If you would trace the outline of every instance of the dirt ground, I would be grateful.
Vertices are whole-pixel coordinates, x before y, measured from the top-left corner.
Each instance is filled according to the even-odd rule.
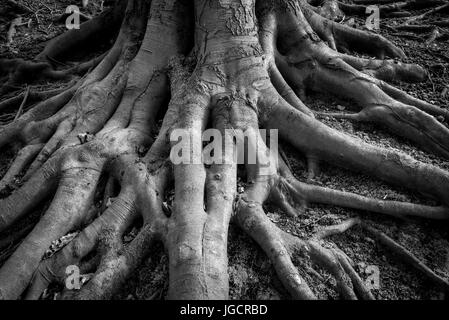
[[[432,222],[416,219],[399,220],[364,212],[323,206],[309,208],[306,213],[294,220],[271,208],[266,208],[270,218],[286,231],[306,239],[320,226],[334,224],[353,216],[359,216],[371,225],[382,231],[407,248],[439,275],[449,278],[449,235],[447,222]],[[372,291],[377,299],[444,299],[444,294],[436,289],[432,283],[424,279],[421,274],[400,262],[372,238],[356,228],[343,235],[330,238],[329,245],[337,245],[355,262],[362,278],[368,277],[364,272],[366,266],[377,266],[380,272],[380,288]],[[449,107],[449,39],[426,43],[428,34],[399,33],[393,28],[403,22],[404,18],[382,18],[380,33],[402,48],[408,56],[407,61],[420,64],[429,70],[429,79],[423,83],[413,84],[395,83],[398,87],[417,97],[444,107]],[[229,251],[230,295],[231,299],[289,299],[288,294],[280,284],[268,259],[255,243],[235,226],[230,226]],[[22,20],[28,23],[18,28],[12,44],[6,45],[6,33],[11,21],[6,17],[0,18],[0,58],[18,57],[31,60],[43,47],[46,41],[65,30],[64,23],[54,21],[54,17],[63,13],[68,5],[81,4],[79,0],[17,0],[37,13],[24,15]],[[428,202],[419,195],[386,185],[377,180],[336,168],[330,163],[322,163],[320,176],[315,179],[314,183],[381,199],[420,202]],[[128,282],[115,299],[163,299],[167,290],[168,260],[161,247],[157,247]],[[332,127],[373,144],[402,151],[424,162],[434,164],[449,171],[449,162],[427,153],[373,125],[352,123],[346,120],[338,120],[328,117],[321,117],[322,121]],[[311,92],[305,102],[314,110],[333,112],[353,109],[353,103],[328,96],[319,96]],[[296,160],[303,158],[287,145],[282,144],[297,177],[303,181],[306,177],[304,162]],[[333,281],[324,271],[320,271],[328,282],[319,284],[315,287],[320,298],[338,299],[332,289]],[[16,226],[16,230],[26,232],[39,217],[45,208],[35,208],[37,212]],[[13,150],[2,150],[0,154],[0,177],[4,173],[14,154]],[[100,13],[100,1],[89,1],[88,8],[81,10],[91,16]],[[9,248],[0,253],[0,266],[16,244],[12,244]],[[0,124],[10,121],[14,114],[0,114]],[[59,83],[41,83],[42,88],[56,88],[65,84]],[[364,28],[364,20],[355,18],[357,28]],[[87,57],[72,57],[76,60],[87,60]],[[351,17],[345,17],[344,23]]]

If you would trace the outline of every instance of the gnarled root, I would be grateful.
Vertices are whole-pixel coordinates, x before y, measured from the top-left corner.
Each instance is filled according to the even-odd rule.
[[[85,73],[94,67],[103,59],[104,55],[101,55],[93,59],[63,70],[57,70],[52,66],[55,62],[59,63],[58,60],[68,52],[72,52],[78,48],[88,46],[98,41],[99,37],[111,38],[118,29],[126,11],[127,1],[119,0],[114,7],[106,10],[101,14],[93,19],[82,24],[79,29],[73,29],[49,41],[42,52],[36,56],[35,61],[26,61],[22,59],[0,59],[0,63],[1,77],[6,77],[6,81],[0,88],[0,96],[12,90],[19,88],[24,83],[31,84],[43,80],[66,80]]]
[[[11,123],[0,128],[0,146],[18,138],[15,142],[28,156],[26,161],[16,161],[14,170],[1,182],[0,186],[4,186],[10,183],[11,178],[25,169],[30,160],[33,160],[25,175],[24,180],[28,180],[53,154],[57,149],[86,143],[95,134],[99,132],[115,111],[119,104],[126,86],[129,66],[136,53],[136,46],[142,35],[146,24],[145,8],[133,6],[131,1],[126,15],[132,16],[129,23],[124,24],[115,44],[97,67],[84,79],[74,86],[51,98],[42,102]],[[28,151],[31,145],[34,151],[41,147],[37,155],[31,156]]]
[[[4,60],[0,60],[0,68],[7,76],[8,80],[4,83],[0,89],[0,96],[8,92],[12,89],[19,87],[22,83],[33,84],[42,80],[58,80],[63,81],[70,80],[75,77],[82,75],[99,64],[106,54],[101,55],[90,60],[64,70],[55,70],[48,62],[32,62],[21,59]]]
[[[273,179],[269,177],[259,177],[258,180],[252,180],[251,185],[241,197],[237,205],[236,219],[239,226],[244,230],[257,242],[270,258],[279,278],[294,299],[315,299],[316,295],[306,282],[305,278],[318,277],[319,282],[324,280],[310,263],[320,266],[334,276],[337,283],[336,289],[345,299],[373,299],[372,295],[366,287],[358,274],[353,268],[349,258],[340,249],[326,249],[319,242],[324,237],[322,233],[311,239],[304,241],[283,231],[274,225],[267,217],[262,207],[270,192],[271,186]],[[301,260],[301,267],[299,271],[291,261],[295,255],[299,255]],[[348,223],[344,228],[348,229],[352,223]],[[261,190],[269,191],[263,195]]]
[[[448,129],[431,116],[447,116],[446,111],[412,97],[384,82],[392,80],[419,81],[427,75],[421,67],[388,60],[367,60],[336,52],[337,47],[363,51],[364,44],[374,41],[373,55],[403,57],[402,51],[384,38],[335,25],[321,17],[304,1],[258,1],[259,26],[256,18],[255,1],[195,1],[193,13],[188,1],[152,0],[148,18],[148,1],[132,0],[128,4],[121,30],[115,44],[94,70],[72,87],[40,103],[0,130],[0,145],[13,144],[21,150],[1,182],[0,187],[14,184],[23,172],[23,186],[0,201],[0,231],[5,231],[49,196],[53,196],[47,211],[0,269],[0,298],[39,298],[48,285],[65,282],[67,266],[78,266],[80,273],[90,273],[89,281],[76,290],[63,289],[62,299],[109,299],[143,260],[155,242],[162,242],[169,256],[169,299],[227,299],[229,294],[227,248],[229,222],[233,220],[258,243],[271,260],[281,282],[294,298],[307,299],[323,298],[313,285],[324,281],[320,272],[330,273],[335,280],[335,289],[346,299],[372,299],[373,295],[355,270],[349,257],[326,239],[360,225],[403,259],[446,289],[447,280],[437,275],[391,238],[365,225],[357,218],[320,230],[310,238],[301,239],[283,231],[270,221],[263,208],[266,203],[274,204],[291,216],[307,213],[303,210],[311,203],[333,205],[398,217],[411,216],[433,219],[447,219],[449,215],[449,175],[447,171],[418,161],[402,153],[373,146],[326,126],[301,100],[307,88],[340,94],[359,103],[363,109],[352,119],[376,121],[440,155],[448,156]],[[375,199],[310,184],[323,160],[421,193],[437,202],[435,206]],[[270,149],[275,147],[277,131],[270,132],[270,141],[263,141],[260,128],[278,130],[280,136],[306,156],[309,173],[309,183],[298,181],[282,158]],[[51,257],[46,257],[47,250],[54,241],[73,231],[80,231],[73,240]],[[244,159],[240,178],[246,181],[244,191],[237,190],[237,159]],[[222,147],[213,150],[203,146],[203,133]],[[141,226],[136,237],[129,241],[124,239],[130,229]],[[192,37],[193,16],[196,17],[195,42],[192,50]],[[174,204],[166,204],[168,194],[174,187]],[[240,130],[248,134],[241,139],[234,133]],[[162,125],[158,127],[158,115],[163,113]],[[168,109],[162,108],[171,93]],[[205,165],[204,158],[216,160]],[[179,58],[190,51],[187,59]]]
[[[45,61],[51,63],[67,54],[67,53],[77,49],[83,46],[88,46],[97,42],[100,37],[106,38],[113,37],[118,30],[125,15],[127,5],[127,1],[123,0],[118,0],[112,8],[108,8],[98,16],[86,22],[81,24],[79,29],[72,29],[49,41],[42,52],[38,54],[35,60],[40,61]]]
[[[101,234],[114,235],[101,242],[104,247],[117,249],[117,241],[135,215],[134,205],[141,209],[162,208],[162,205],[149,204],[151,193],[156,198],[163,194],[148,185],[145,165],[138,166],[138,154],[152,143],[151,135],[156,123],[156,117],[168,94],[165,68],[169,57],[183,52],[186,48],[186,42],[189,38],[183,28],[189,20],[181,17],[185,16],[186,6],[179,4],[163,12],[164,24],[159,19],[149,20],[145,39],[137,56],[134,49],[147,22],[148,7],[146,1],[130,1],[124,25],[117,41],[120,45],[117,50],[113,48],[108,55],[114,59],[106,59],[86,78],[85,83],[75,95],[74,99],[62,109],[62,114],[57,113],[48,119],[59,125],[55,133],[28,169],[24,186],[0,202],[1,216],[0,230],[5,230],[56,189],[56,193],[49,208],[43,217],[0,270],[0,296],[7,299],[19,297],[27,287],[45,252],[53,241],[78,228],[92,219],[90,210],[101,174],[110,170],[118,181],[122,181],[121,195],[105,213],[105,218],[99,218],[78,237],[74,244],[87,252],[96,244],[95,237],[102,238]],[[53,280],[47,274],[59,274],[61,263],[76,262],[69,247],[53,263],[46,262],[35,278],[36,282],[28,297],[37,297],[41,288]],[[122,254],[107,250],[100,265],[109,264]],[[147,236],[141,236],[131,248],[131,252],[144,249]],[[139,70],[141,62],[153,69],[152,73],[143,73]],[[164,9],[158,1],[153,1],[152,11],[157,12]],[[165,44],[159,40],[161,35],[172,38]],[[140,197],[128,199],[131,193],[145,193]],[[150,217],[155,213],[146,213],[149,224],[156,223]],[[47,126],[45,133],[52,133]],[[36,132],[37,139],[43,136]],[[155,57],[154,51],[162,55]],[[127,69],[132,71],[127,77]],[[22,164],[27,161],[16,160]],[[83,243],[88,237],[90,242]],[[22,204],[17,205],[17,198]]]
[[[294,2],[295,9],[284,10],[280,9],[276,12],[260,9],[262,28],[267,31],[262,34],[262,43],[266,52],[275,60],[280,72],[293,87],[296,92],[304,92],[307,88],[322,92],[331,92],[339,96],[353,100],[361,106],[362,110],[358,114],[340,115],[340,117],[359,121],[371,121],[386,127],[395,133],[413,141],[424,149],[446,158],[449,158],[449,146],[447,142],[449,137],[449,129],[434,117],[446,118],[448,114],[447,110],[429,104],[413,97],[387,84],[382,80],[422,81],[426,76],[426,72],[419,66],[405,64],[391,60],[372,60],[353,57],[349,55],[339,53],[327,46],[315,32],[313,28],[315,24],[308,24],[315,19],[324,19],[316,17],[311,11],[308,20],[303,13],[303,9],[308,13],[306,5],[301,1]],[[281,1],[280,8],[286,5]],[[277,43],[282,44],[278,49]]]

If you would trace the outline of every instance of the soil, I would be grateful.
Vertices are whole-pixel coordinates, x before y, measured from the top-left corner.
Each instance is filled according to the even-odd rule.
[[[334,224],[358,215],[368,223],[391,237],[407,248],[439,275],[449,279],[449,231],[447,222],[434,222],[417,219],[398,220],[365,212],[325,206],[312,206],[295,220],[270,207],[266,208],[270,218],[285,231],[306,239],[321,226]],[[439,291],[418,272],[401,262],[357,227],[345,234],[329,239],[329,245],[338,245],[354,262],[362,278],[368,278],[364,272],[367,266],[376,266],[380,273],[380,288],[372,291],[377,299],[445,299],[444,293]],[[404,50],[408,57],[406,61],[420,64],[429,71],[429,78],[424,82],[416,84],[394,83],[400,88],[414,96],[441,106],[449,107],[449,39],[425,43],[429,34],[397,33],[393,28],[403,22],[405,18],[382,18],[379,32]],[[288,293],[282,288],[268,259],[255,243],[235,226],[231,225],[229,240],[230,299],[289,299]],[[11,45],[6,45],[6,36],[11,20],[0,19],[0,57],[32,59],[42,49],[46,42],[65,30],[64,22],[55,22],[54,17],[64,13],[67,6],[75,4],[81,7],[81,1],[69,0],[16,0],[36,13],[23,15],[23,21],[31,23],[19,27]],[[377,198],[422,203],[430,203],[420,195],[384,184],[378,180],[337,168],[330,163],[321,163],[321,173],[312,183]],[[163,299],[167,290],[168,260],[161,246],[154,248],[152,253],[135,273],[115,299]],[[322,116],[321,121],[332,127],[370,143],[404,152],[419,160],[449,170],[449,162],[420,150],[407,141],[400,139],[373,125],[353,123],[346,120],[339,120]],[[352,102],[309,92],[306,104],[314,110],[332,112],[354,109]],[[305,166],[301,155],[296,153],[289,145],[281,144],[294,172],[300,180],[306,181]],[[314,287],[319,298],[338,299],[331,288],[333,279]],[[0,154],[0,176],[2,176],[14,155],[13,150],[2,150]],[[14,230],[27,230],[39,217],[45,206],[16,226]],[[100,1],[91,1],[81,11],[92,16],[100,13]],[[0,253],[0,266],[16,245],[12,244]],[[43,89],[61,87],[64,83],[40,83]],[[10,120],[11,115],[0,113],[0,124]],[[364,28],[364,20],[355,17],[356,28]],[[88,56],[76,56],[70,60],[88,60]],[[325,279],[331,279],[325,271],[319,270]],[[422,22],[440,17],[436,14]],[[343,24],[352,17],[345,17]],[[449,34],[449,28],[442,29]],[[421,13],[426,10],[421,10],[414,13]]]

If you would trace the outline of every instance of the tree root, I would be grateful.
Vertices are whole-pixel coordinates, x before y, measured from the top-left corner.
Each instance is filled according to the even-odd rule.
[[[351,265],[349,259],[342,251],[335,249],[326,249],[319,244],[320,239],[337,231],[343,232],[356,223],[352,221],[346,224],[316,235],[313,239],[305,241],[286,233],[278,228],[268,219],[262,207],[267,195],[259,192],[261,188],[270,190],[270,179],[254,181],[252,185],[238,201],[236,217],[238,225],[254,239],[266,253],[272,262],[279,278],[294,299],[313,299],[317,297],[293,264],[291,259],[294,255],[299,253],[303,264],[302,269],[307,274],[318,274],[312,267],[307,265],[306,261],[310,261],[321,266],[335,277],[337,284],[337,289],[345,299],[356,299],[357,297],[365,299],[373,299],[372,295]]]
[[[49,41],[42,52],[36,56],[36,60],[52,63],[55,60],[76,49],[98,41],[99,37],[103,37],[107,38],[113,35],[118,29],[124,16],[125,10],[127,5],[127,1],[119,0],[114,7],[107,9],[98,16],[82,24],[79,29],[72,29]]]
[[[75,29],[69,31],[53,39],[47,44],[42,52],[36,57],[35,61],[26,61],[22,59],[1,59],[0,62],[1,77],[7,76],[7,81],[0,86],[0,96],[10,91],[17,89],[20,85],[26,81],[28,85],[41,80],[66,80],[86,72],[97,65],[105,55],[101,55],[89,61],[81,63],[65,70],[54,70],[52,63],[68,52],[72,52],[81,46],[87,46],[91,43],[98,42],[98,37],[104,36],[108,37],[116,30],[123,18],[127,1],[121,0],[112,8],[107,10],[98,16],[82,25],[79,30]]]
[[[102,274],[103,264],[108,266],[115,261],[124,257],[116,249],[117,238],[134,219],[136,212],[133,208],[133,202],[141,208],[162,208],[158,199],[163,192],[152,188],[148,184],[145,165],[137,166],[137,153],[141,147],[149,145],[152,130],[147,127],[150,120],[155,124],[155,119],[166,94],[166,76],[163,71],[169,56],[179,53],[183,48],[182,32],[178,31],[179,23],[162,24],[151,19],[147,27],[147,35],[137,56],[133,52],[134,43],[120,44],[119,52],[123,57],[114,58],[116,66],[104,65],[114,52],[114,47],[103,62],[89,75],[72,100],[82,113],[77,116],[78,124],[68,131],[60,124],[55,134],[44,147],[26,174],[24,186],[9,197],[0,201],[2,231],[28,212],[30,208],[56,189],[56,193],[49,208],[40,221],[0,270],[0,293],[3,298],[18,298],[26,288],[38,264],[51,242],[92,219],[89,212],[101,173],[108,167],[122,183],[120,195],[90,229],[80,234],[75,243],[98,232],[98,238],[114,229],[114,236],[98,242],[107,247],[115,247],[105,253],[92,283],[98,282],[98,290],[91,289],[90,297],[100,290],[107,295],[105,281],[110,281],[111,277]],[[142,20],[147,18],[146,2],[130,1],[127,14],[134,15],[135,19],[129,19],[131,26],[124,24],[121,38],[136,41],[139,37],[130,33],[145,27]],[[130,252],[126,262],[127,267],[138,263],[137,253],[146,250],[147,236],[140,236],[129,248]],[[48,283],[48,264],[40,269],[41,276],[35,276],[36,282],[28,297],[37,297],[40,290]],[[132,71],[125,91],[124,66],[135,56],[130,66]],[[150,75],[139,72],[140,63],[147,63],[155,69]],[[170,34],[173,40],[167,46],[158,42],[160,34]],[[72,255],[69,247],[61,253],[62,258],[54,258],[67,262],[68,256]],[[154,223],[154,212],[143,214],[150,225]],[[153,52],[166,52],[165,59],[155,58]],[[90,137],[80,137],[80,133],[89,131],[97,135]],[[124,174],[126,180],[119,174],[128,166],[133,173]],[[96,79],[109,70],[110,74],[98,83]],[[22,206],[15,206],[14,200],[22,197]],[[72,104],[68,103],[61,111],[69,111]],[[151,204],[151,198],[158,200],[159,205]],[[166,18],[170,21],[173,12],[169,12]],[[98,224],[102,222],[106,225],[99,230]],[[95,101],[105,103],[101,108]],[[114,214],[119,221],[114,225]],[[177,10],[176,14],[182,14],[183,10]],[[165,175],[157,181],[165,181]],[[148,226],[141,234],[147,234]],[[139,192],[143,196],[134,198]],[[85,248],[92,249],[91,243]],[[153,10],[159,10],[155,4]],[[86,99],[86,93],[92,96]],[[57,114],[53,118],[61,117]]]
[[[42,101],[47,100],[61,93],[74,85],[75,85],[76,81],[70,83],[66,87],[44,91],[39,91],[39,88],[28,87],[29,89],[28,95],[26,91],[25,91],[13,97],[6,99],[0,103],[0,112],[17,109],[21,104],[24,100],[25,96],[27,96],[26,102],[26,106],[30,105],[33,103],[38,103]]]
[[[44,143],[44,146],[30,166],[23,180],[28,180],[52,155],[59,148],[77,145],[87,142],[83,137],[80,141],[80,136],[87,137],[100,131],[107,120],[112,116],[118,105],[126,86],[129,63],[136,53],[136,43],[142,35],[143,19],[134,19],[133,25],[128,26],[125,24],[114,46],[102,60],[95,70],[75,86],[52,98],[39,104],[12,123],[0,129],[0,145],[10,141],[12,137],[18,137],[26,146]]]
[[[45,62],[31,62],[20,59],[6,60],[0,61],[0,67],[9,74],[9,78],[5,84],[0,89],[0,94],[5,94],[11,88],[15,88],[26,80],[27,84],[32,84],[41,80],[69,80],[75,76],[81,75],[93,68],[104,58],[105,54],[103,54],[89,61],[77,65],[65,70],[54,70],[52,66]]]
[[[414,98],[380,80],[421,81],[427,76],[425,70],[416,65],[407,65],[391,60],[372,60],[357,58],[344,54],[338,53],[326,46],[311,29],[301,11],[302,7],[298,5],[295,10],[290,12],[292,21],[287,20],[283,10],[278,13],[283,20],[273,23],[278,20],[275,12],[267,13],[262,19],[263,29],[268,31],[272,40],[265,40],[261,43],[266,43],[264,50],[273,55],[281,73],[290,84],[299,91],[310,89],[322,92],[332,92],[337,95],[354,100],[364,108],[358,114],[347,117],[352,120],[365,121],[371,121],[387,127],[393,132],[413,141],[426,150],[449,159],[449,147],[447,143],[449,136],[449,130],[435,118],[425,112],[427,111],[436,116],[447,117],[447,111]],[[278,37],[283,46],[278,49],[269,43],[277,43]],[[275,31],[273,25],[277,26]]]
[[[280,207],[289,209],[286,213],[293,217],[298,216],[298,211],[291,207],[291,203],[297,204],[303,209],[306,205],[311,203],[332,205],[361,210],[384,214],[399,218],[403,218],[409,216],[421,217],[421,218],[441,220],[449,219],[449,209],[445,206],[440,206],[434,207],[403,202],[379,200],[365,197],[350,193],[313,185],[301,183],[296,179],[282,160],[280,162],[281,176],[277,182],[272,194],[273,199]]]
[[[409,24],[425,18],[427,16],[437,12],[449,9],[449,3],[445,3],[445,4],[438,6],[427,11],[417,16],[411,17],[408,19],[407,20],[404,24]]]
[[[294,298],[307,299],[313,299],[315,296],[293,265],[291,259],[295,253],[300,252],[303,261],[311,260],[315,263],[320,265],[330,272],[335,278],[337,282],[337,290],[347,299],[373,299],[372,295],[353,268],[350,260],[339,248],[327,249],[323,248],[319,242],[333,235],[342,234],[357,225],[361,225],[403,260],[422,272],[443,289],[447,289],[448,281],[437,275],[415,257],[407,250],[382,233],[362,223],[359,218],[350,219],[340,224],[321,228],[310,240],[304,241],[277,228],[268,218],[265,214],[262,205],[268,198],[264,199],[264,195],[260,193],[260,189],[270,190],[270,199],[283,210],[287,207],[293,208],[290,203],[302,201],[310,201],[306,193],[285,194],[286,186],[273,181],[284,178],[273,177],[273,178],[253,182],[251,186],[240,199],[237,208],[236,218],[239,226],[249,234],[264,250],[272,261],[279,277]],[[381,207],[384,214],[391,209],[395,210],[395,205],[402,205],[409,206],[413,210],[413,205],[405,203],[401,204],[391,201],[386,201]],[[333,201],[327,202],[330,204],[358,208],[346,195],[349,201],[345,203]],[[319,193],[316,189],[326,189],[319,187],[310,187],[314,190],[311,193],[326,204],[327,200],[322,198],[323,193]],[[431,216],[427,210],[432,208],[424,208],[422,216],[428,218],[440,218],[437,216]],[[281,163],[280,174],[290,175],[285,165]],[[361,206],[357,209],[367,209],[374,212],[379,212],[378,209],[367,206]],[[415,214],[405,207],[401,214]],[[449,217],[447,208],[444,213],[445,220]],[[339,192],[329,190],[328,194],[335,194]],[[316,274],[305,267],[308,274]]]
[[[254,1],[197,1],[192,5],[189,1],[133,0],[128,2],[121,29],[114,45],[91,72],[73,86],[48,97],[10,123],[0,128],[0,147],[11,144],[20,151],[0,183],[0,188],[13,185],[23,172],[22,186],[0,201],[0,233],[6,231],[45,199],[52,197],[49,208],[0,269],[0,299],[37,299],[53,283],[65,284],[67,266],[77,266],[80,272],[92,275],[78,290],[63,289],[63,299],[106,299],[111,297],[143,260],[155,242],[162,242],[169,255],[168,299],[225,299],[229,297],[227,245],[229,224],[232,219],[258,243],[270,259],[280,280],[293,298],[306,299],[322,298],[312,285],[325,281],[315,266],[334,277],[336,291],[345,299],[373,299],[373,295],[355,270],[349,256],[327,241],[328,237],[345,232],[359,224],[397,255],[446,289],[448,281],[437,275],[404,248],[385,235],[354,218],[335,226],[325,227],[308,239],[301,239],[285,232],[272,223],[265,213],[263,205],[270,202],[292,217],[306,213],[305,208],[311,203],[333,205],[403,218],[409,216],[440,220],[449,218],[449,174],[440,168],[420,162],[404,154],[370,145],[327,126],[315,118],[315,114],[301,101],[307,88],[342,95],[356,101],[362,108],[359,114],[346,116],[355,120],[369,120],[384,125],[445,158],[449,155],[448,130],[432,116],[447,116],[447,111],[417,99],[393,87],[384,81],[421,81],[428,75],[421,67],[390,60],[375,60],[352,57],[348,51],[370,52],[378,57],[404,57],[403,51],[378,35],[344,27],[320,16],[306,1],[287,0],[257,1],[257,20]],[[422,193],[438,203],[434,206],[375,199],[297,181],[283,158],[277,159],[271,151],[272,143],[264,142],[258,128],[279,130],[281,137],[303,153],[307,161],[310,183],[318,171],[321,160]],[[197,138],[209,128],[215,128],[229,144],[223,143],[222,149],[210,153],[210,157],[222,155],[223,163],[175,163],[179,139],[174,139],[179,128]],[[52,242],[76,230],[81,230],[74,239],[48,259],[43,259]],[[192,139],[183,157],[203,157],[203,141]],[[249,131],[244,150],[238,149],[234,130]],[[124,241],[127,230],[143,224],[134,240]],[[246,182],[243,192],[237,190],[238,173]],[[241,173],[235,162],[236,157],[245,159]],[[164,203],[174,187],[174,204]],[[270,166],[263,165],[263,159],[268,155]],[[163,122],[157,125],[162,112]],[[256,162],[248,161],[253,154]]]
[[[449,281],[439,276],[428,267],[416,258],[411,252],[383,233],[365,224],[362,224],[362,227],[370,233],[382,244],[387,247],[390,251],[404,262],[408,264],[414,268],[419,271],[443,290],[447,291],[449,287]]]
[[[366,16],[366,10],[369,5],[376,5],[378,8],[381,16],[409,17],[405,23],[408,24],[424,18],[429,15],[446,10],[448,7],[446,2],[442,1],[396,1],[375,1],[357,2],[354,4],[350,4],[335,0],[326,0],[324,1],[320,1],[321,5],[316,11],[325,17],[333,20],[338,17],[338,14],[342,15],[342,14]],[[405,10],[421,9],[427,7],[431,7],[433,8],[417,16],[413,16],[410,12]]]
[[[393,58],[404,58],[405,56],[403,51],[385,38],[375,33],[356,29],[350,27],[327,19],[316,13],[301,0],[298,4],[311,27],[322,39],[328,43],[331,49],[346,52],[354,51],[356,52],[369,54],[375,56],[380,59],[384,59],[387,55]]]

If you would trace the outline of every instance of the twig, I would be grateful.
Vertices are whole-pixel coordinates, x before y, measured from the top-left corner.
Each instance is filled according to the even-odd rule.
[[[26,103],[30,90],[30,86],[27,86],[27,87],[24,98],[21,104],[15,117],[13,121],[15,121],[19,118]]]
[[[413,34],[412,34],[401,32],[397,33],[393,33],[390,35],[406,38],[416,40],[423,40],[420,37]]]
[[[447,8],[449,8],[449,3],[446,3],[446,4],[439,6],[423,13],[423,14],[416,16],[412,17],[405,22],[404,24],[410,24],[410,22],[413,22],[417,20],[420,20],[427,16],[427,15],[441,11]]]
[[[445,19],[445,20],[434,21],[433,24],[437,26],[444,27],[449,27],[449,19]]]

